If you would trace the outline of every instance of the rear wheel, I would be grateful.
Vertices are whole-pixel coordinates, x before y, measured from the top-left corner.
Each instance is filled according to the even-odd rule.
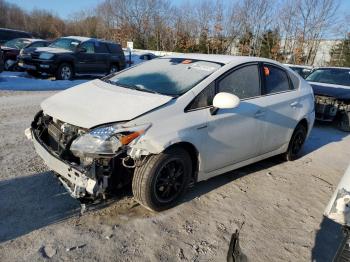
[[[72,66],[70,64],[64,63],[60,65],[56,72],[56,79],[59,80],[72,80],[74,75]]]
[[[132,189],[135,199],[141,204],[147,208],[154,211],[161,211],[175,206],[176,204],[186,191],[188,187],[192,171],[192,163],[188,152],[181,148],[174,148],[157,155],[153,155],[148,158],[145,164],[137,168],[136,166],[132,183]]]
[[[342,112],[340,116],[339,122],[338,125],[339,129],[346,132],[350,132],[350,112]]]
[[[307,134],[307,130],[305,126],[303,124],[299,124],[294,131],[291,139],[289,143],[288,149],[286,153],[285,152],[285,157],[287,161],[292,161],[298,158],[298,155],[306,139]]]

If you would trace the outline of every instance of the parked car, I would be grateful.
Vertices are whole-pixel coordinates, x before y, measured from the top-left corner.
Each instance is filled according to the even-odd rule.
[[[21,58],[21,66],[30,72],[43,73],[53,75],[58,79],[69,80],[73,79],[74,75],[83,74],[109,74],[125,68],[125,59],[124,54],[120,45],[112,42],[92,38],[72,36],[67,37],[63,37],[56,40],[47,47],[38,48],[27,57]]]
[[[138,64],[157,58],[158,57],[154,54],[149,52],[136,51],[132,51],[131,54],[131,61],[130,58],[130,54],[128,51],[124,51],[124,52],[126,63],[129,67],[130,66]]]
[[[4,64],[3,55],[2,51],[0,49],[0,73],[3,72],[4,68]]]
[[[306,79],[312,86],[315,96],[316,119],[322,121],[329,121],[327,122],[337,121],[340,129],[344,131],[350,132],[350,68],[323,67],[315,69]]]
[[[312,66],[301,65],[285,64],[287,66],[292,69],[292,70],[296,72],[302,77],[305,79],[308,75],[312,72],[313,68]]]
[[[5,70],[11,70],[16,69],[18,61],[18,57],[22,49],[28,49],[26,48],[33,50],[38,47],[41,47],[46,46],[50,43],[47,41],[42,39],[24,38],[18,38],[5,42],[1,47],[2,52],[3,50],[4,56]]]
[[[35,116],[30,128],[25,131],[28,138],[33,140],[36,151],[51,169],[57,173],[59,179],[72,196],[80,199],[106,197],[112,192],[131,182],[133,193],[137,201],[149,209],[159,211],[174,206],[191,184],[261,160],[279,154],[284,154],[287,160],[295,160],[313,125],[314,119],[314,98],[310,85],[291,70],[272,60],[253,57],[239,57],[219,55],[184,54],[176,56],[158,58],[110,75],[102,79],[97,79],[77,86],[53,95],[41,104],[42,110]]]
[[[18,38],[31,38],[33,37],[31,33],[26,32],[18,30],[8,29],[4,28],[0,28],[0,45],[10,40]]]

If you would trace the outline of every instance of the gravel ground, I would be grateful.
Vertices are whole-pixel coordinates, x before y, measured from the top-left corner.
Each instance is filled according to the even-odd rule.
[[[302,157],[294,162],[283,162],[277,157],[272,158],[197,184],[194,188],[190,190],[182,204],[170,210],[157,214],[146,211],[133,200],[128,189],[121,193],[119,199],[94,208],[80,216],[80,204],[66,193],[64,189],[36,155],[33,146],[24,136],[24,129],[28,127],[42,100],[55,92],[24,92],[0,91],[0,261],[42,261],[49,258],[53,261],[197,261],[225,261],[231,234],[244,222],[240,237],[241,248],[250,261],[330,261],[341,239],[340,226],[335,224],[324,218],[322,214],[337,184],[349,163],[350,155],[350,137],[330,126],[316,126],[304,148]]]

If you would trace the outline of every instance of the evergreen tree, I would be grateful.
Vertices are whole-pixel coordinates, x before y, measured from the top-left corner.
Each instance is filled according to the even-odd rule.
[[[332,49],[330,53],[331,56],[330,65],[335,66],[346,67],[350,67],[350,33],[348,33],[346,37],[339,43],[335,45]]]
[[[282,56],[280,50],[280,39],[279,32],[276,30],[269,30],[263,34],[261,38],[260,56],[263,57],[281,61],[282,60]]]

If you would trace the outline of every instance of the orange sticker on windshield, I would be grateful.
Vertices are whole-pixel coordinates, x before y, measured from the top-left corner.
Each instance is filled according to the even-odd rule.
[[[190,60],[186,59],[188,60],[184,60],[180,63],[184,64],[188,64],[192,63],[192,60]]]
[[[265,76],[269,76],[270,72],[269,68],[268,67],[264,67],[264,74]]]

